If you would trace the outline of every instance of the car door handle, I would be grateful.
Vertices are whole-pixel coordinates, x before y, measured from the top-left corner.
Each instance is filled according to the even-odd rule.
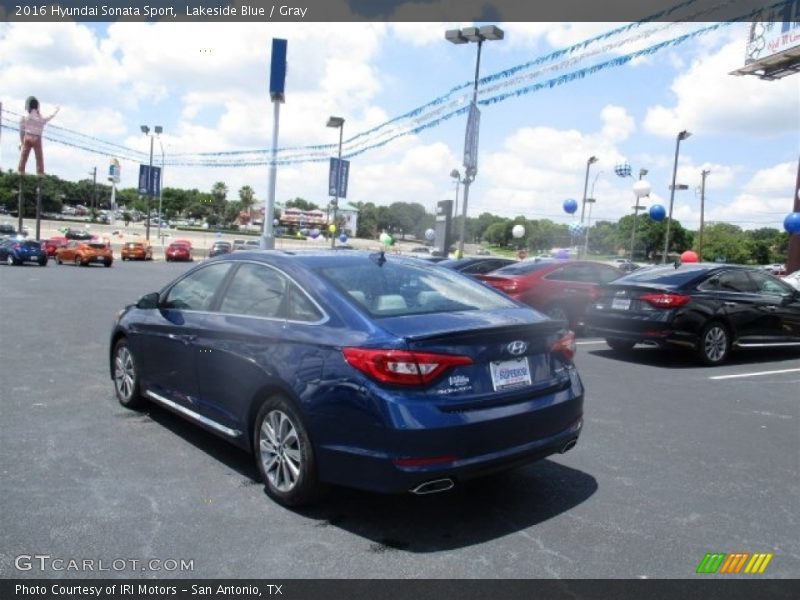
[[[197,335],[191,334],[168,334],[168,338],[176,341],[180,341],[186,344],[190,343],[197,339]]]
[[[735,307],[739,305],[737,304],[739,303],[735,302],[726,301],[725,303],[724,301],[724,306],[729,307]]]

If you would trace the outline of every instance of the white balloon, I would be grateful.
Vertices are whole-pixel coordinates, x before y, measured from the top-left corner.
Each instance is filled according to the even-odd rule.
[[[519,238],[523,237],[525,233],[525,229],[523,225],[517,224],[512,229],[512,233],[513,237],[518,238]]]

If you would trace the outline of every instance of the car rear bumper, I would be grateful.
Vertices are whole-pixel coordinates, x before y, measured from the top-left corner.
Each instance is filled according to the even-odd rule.
[[[442,414],[439,424],[422,426],[423,415],[413,415],[414,409],[406,406],[407,418],[390,426],[358,425],[347,419],[349,425],[332,434],[316,436],[312,423],[312,439],[322,439],[315,447],[319,476],[323,481],[383,493],[402,493],[411,491],[428,482],[445,479],[456,485],[469,479],[521,466],[571,448],[578,439],[583,423],[583,390],[571,388],[514,405]]]
[[[611,327],[600,327],[595,324],[590,324],[587,329],[587,334],[595,336],[630,341],[636,343],[642,343],[664,347],[672,347],[679,346],[693,349],[697,347],[698,339],[696,335],[690,332],[678,331],[652,323],[642,322],[635,327],[622,329]]]

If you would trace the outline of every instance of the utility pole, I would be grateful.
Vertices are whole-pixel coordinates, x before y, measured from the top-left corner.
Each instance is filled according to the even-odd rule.
[[[97,209],[96,194],[96,183],[97,167],[95,166],[92,171],[93,179],[92,199],[91,218],[93,222],[96,218]]]
[[[701,205],[699,237],[698,248],[698,253],[699,259],[702,263],[703,238],[704,230],[704,206],[705,184],[707,175],[710,174],[710,170],[702,170],[701,175],[702,175],[701,190]]]

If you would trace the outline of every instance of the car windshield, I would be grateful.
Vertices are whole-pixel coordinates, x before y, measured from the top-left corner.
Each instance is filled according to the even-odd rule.
[[[317,268],[318,274],[374,316],[401,316],[426,313],[474,310],[490,310],[517,307],[513,301],[450,270],[429,268],[422,263],[408,264],[412,261],[397,261],[389,259],[381,264],[379,260],[369,262],[357,261]]]

